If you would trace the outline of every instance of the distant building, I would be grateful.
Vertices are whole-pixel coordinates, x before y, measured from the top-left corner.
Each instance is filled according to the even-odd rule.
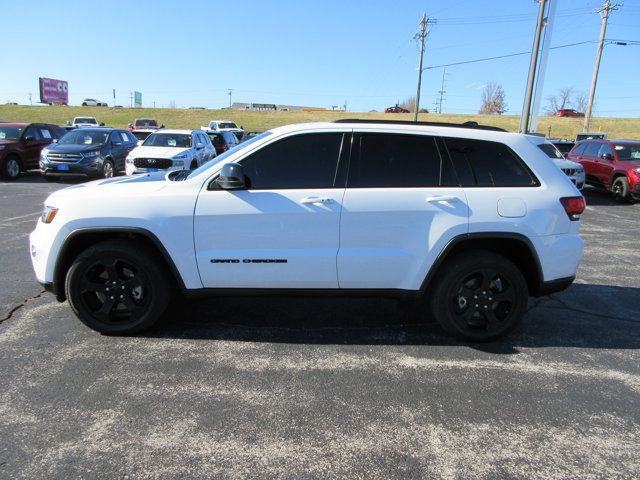
[[[306,109],[309,110],[325,110],[317,107],[296,106],[292,105],[283,105],[264,103],[254,103],[234,102],[231,107],[232,110],[242,110],[265,111],[301,111]]]

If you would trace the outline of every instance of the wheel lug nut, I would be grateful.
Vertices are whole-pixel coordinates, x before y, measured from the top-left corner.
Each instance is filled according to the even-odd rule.
[[[492,301],[492,297],[489,297],[489,300]]]
[[[489,307],[486,305],[483,307],[486,309]]]
[[[115,285],[116,285],[116,281],[113,281],[112,284]]]
[[[476,309],[478,307],[480,306],[477,304],[475,304]]]
[[[123,295],[120,295],[121,300],[123,297]]]
[[[114,298],[114,296],[112,296],[109,298],[113,300]]]
[[[477,299],[479,297],[476,295],[475,294],[474,299]]]
[[[109,287],[108,288],[107,286],[106,291],[109,291]]]

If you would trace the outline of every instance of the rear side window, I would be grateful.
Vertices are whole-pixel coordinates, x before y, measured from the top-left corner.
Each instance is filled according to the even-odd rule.
[[[601,144],[596,142],[592,142],[588,143],[586,148],[583,154],[586,156],[597,157]]]
[[[584,154],[585,148],[586,150],[587,144],[585,143],[583,143],[576,146],[574,151],[572,152],[575,154],[580,154],[580,155]]]
[[[470,182],[469,175],[459,175],[462,186],[488,186],[515,187],[538,186],[539,182],[520,158],[508,147],[502,143],[472,139],[454,138],[446,138],[445,141],[451,158],[457,172],[471,171],[474,178],[474,182]]]
[[[353,156],[349,169],[348,188],[389,188],[436,187],[444,184],[451,185],[451,172],[447,164],[443,165],[434,137],[421,135],[388,134],[366,133],[355,136],[354,148],[357,154]]]
[[[343,133],[323,133],[298,135],[280,140],[264,147],[240,162],[249,183],[248,188],[253,190],[266,189],[300,189],[333,188],[342,144]]]
[[[598,157],[601,157],[606,154],[613,155],[613,152],[609,144],[603,143],[601,146],[601,147],[598,152]]]

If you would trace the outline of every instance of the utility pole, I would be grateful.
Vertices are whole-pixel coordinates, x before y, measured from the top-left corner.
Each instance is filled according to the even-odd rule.
[[[33,105],[32,98],[32,93],[30,93],[28,94],[29,98],[30,105]]]
[[[232,104],[232,89],[228,89],[229,101],[229,108],[231,108]]]
[[[420,101],[420,97],[422,74],[423,69],[422,67],[423,63],[424,47],[426,37],[428,33],[427,28],[428,25],[436,23],[436,20],[427,18],[425,13],[422,18],[420,22],[420,30],[415,37],[420,43],[419,61],[418,72],[417,88],[415,105],[414,118],[414,122],[417,122]]]
[[[604,43],[608,19],[611,11],[617,10],[617,8],[621,4],[613,4],[608,0],[606,0],[602,8],[595,10],[602,15],[600,34],[592,78],[583,127],[584,131],[588,131],[591,119],[592,112],[599,69]]]
[[[521,118],[519,131],[522,133],[527,133],[528,131],[533,91],[535,80],[537,64],[539,53],[540,42],[544,21],[544,14],[547,0],[539,0],[539,8],[537,24],[532,50],[525,97]]]
[[[130,92],[130,107],[133,107],[133,92]]]
[[[446,68],[447,67],[443,68],[443,72],[441,84],[441,88],[438,92],[439,94],[438,109],[438,113],[442,115],[442,106],[444,93],[446,93],[444,89],[445,78],[446,72]]]

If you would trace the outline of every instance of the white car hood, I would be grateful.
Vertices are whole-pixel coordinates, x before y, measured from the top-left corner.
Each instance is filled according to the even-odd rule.
[[[554,158],[552,159],[557,166],[562,169],[583,169],[582,165],[576,162],[571,161],[564,159],[560,159]]]
[[[121,197],[125,196],[130,197],[144,197],[150,193],[160,190],[166,187],[169,182],[165,179],[167,172],[162,172],[118,177],[93,181],[68,187],[57,191],[51,194],[45,202],[46,205],[57,206],[63,203],[85,199],[90,199],[103,201],[116,196]]]
[[[135,158],[165,158],[169,159],[183,152],[191,150],[190,148],[172,147],[139,146],[130,151],[129,156]]]

